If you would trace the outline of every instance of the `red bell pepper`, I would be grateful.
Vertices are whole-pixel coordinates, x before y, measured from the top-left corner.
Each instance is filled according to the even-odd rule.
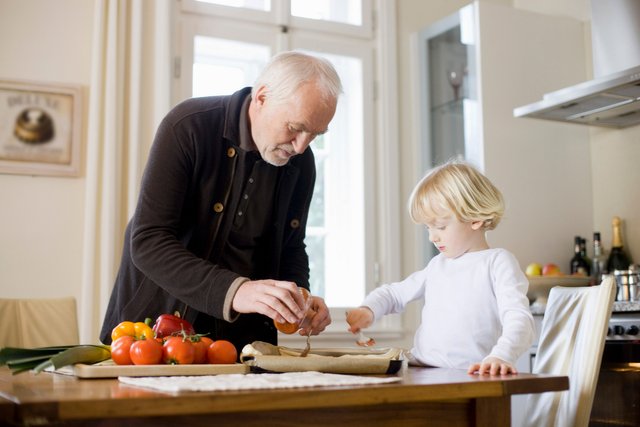
[[[179,317],[179,315],[167,314],[161,314],[156,320],[153,329],[156,337],[161,338],[175,334],[182,334],[183,332],[187,335],[195,335],[195,330],[189,322]]]

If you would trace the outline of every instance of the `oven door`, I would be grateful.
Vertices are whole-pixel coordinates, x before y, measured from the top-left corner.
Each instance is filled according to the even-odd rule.
[[[624,340],[626,341],[606,341],[594,400],[591,414],[589,426],[593,427],[606,426],[640,426],[640,341]]]

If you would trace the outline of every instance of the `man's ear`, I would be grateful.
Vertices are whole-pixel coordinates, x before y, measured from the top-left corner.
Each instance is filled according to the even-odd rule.
[[[260,85],[255,92],[255,97],[254,99],[258,106],[263,106],[267,98],[268,92],[266,85]]]

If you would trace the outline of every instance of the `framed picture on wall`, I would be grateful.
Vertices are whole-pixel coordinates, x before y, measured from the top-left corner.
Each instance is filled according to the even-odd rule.
[[[80,174],[81,114],[81,86],[53,84],[19,81],[10,81],[0,80],[0,173],[32,175],[63,176],[76,176]]]

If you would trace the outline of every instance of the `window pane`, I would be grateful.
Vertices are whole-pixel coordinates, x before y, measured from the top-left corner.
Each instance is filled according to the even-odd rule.
[[[364,233],[364,161],[363,148],[362,61],[357,58],[319,52],[308,52],[326,58],[334,65],[342,80],[343,87],[350,89],[340,96],[335,116],[322,139],[311,144],[316,156],[317,180],[307,230],[307,250],[310,260],[312,293],[325,298],[329,307],[347,307],[359,305],[365,294]]]
[[[244,87],[252,85],[262,69],[270,59],[270,50],[267,46],[217,38],[201,36],[196,36],[194,40],[193,87],[193,96],[228,95]]]
[[[314,140],[313,152],[315,156],[316,170],[316,180],[309,213],[308,215],[307,226],[308,229],[315,227],[325,227],[325,221],[324,209],[325,201],[325,160],[326,153],[315,145],[316,141]],[[322,135],[315,139],[320,139],[325,136]]]
[[[317,0],[313,1],[305,0],[291,0],[291,15],[304,18],[329,21],[343,23],[360,26],[362,25],[362,0]]]
[[[206,3],[232,7],[253,9],[267,11],[271,10],[271,0],[196,0],[201,2]]]

